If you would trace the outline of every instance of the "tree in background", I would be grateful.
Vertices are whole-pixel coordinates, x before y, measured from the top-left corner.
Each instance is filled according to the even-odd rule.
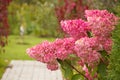
[[[87,2],[86,4],[85,2],[86,0],[82,1],[84,0],[58,0],[58,4],[55,9],[57,18],[58,18],[58,22],[59,21],[66,19],[73,19],[80,18],[84,18],[84,10],[88,9],[89,7],[88,8],[89,3],[88,5],[89,1],[87,0]]]
[[[25,28],[27,36],[28,35],[33,35],[41,37],[55,37],[57,34],[56,30],[53,29],[56,29],[58,25],[57,24],[57,19],[54,12],[54,4],[55,2],[52,3],[52,0],[48,1],[50,0],[44,0],[46,1],[40,0],[32,0],[29,2],[26,0],[20,1],[20,4],[18,0],[13,0],[15,1],[12,1],[9,7],[9,11],[11,14],[9,16],[9,21],[11,26],[10,30],[11,28],[11,34],[17,34],[18,36],[19,32],[19,28],[21,24],[23,24]]]
[[[56,0],[58,1],[56,7],[55,6],[56,15],[58,19],[58,21],[60,21],[66,19],[73,19],[80,18],[84,18],[84,10],[89,9],[106,9],[110,11],[114,12],[116,11],[112,9],[116,6],[116,3],[117,5],[119,1],[117,0]]]
[[[106,9],[112,12],[114,12],[113,9],[119,1],[117,0],[90,0],[91,5],[89,6],[93,9]]]
[[[4,47],[7,42],[7,38],[9,31],[8,17],[8,13],[7,8],[9,4],[11,1],[12,0],[0,0],[0,46],[3,47]]]

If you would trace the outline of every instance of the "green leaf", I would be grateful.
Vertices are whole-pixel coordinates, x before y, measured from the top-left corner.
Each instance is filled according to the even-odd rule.
[[[73,75],[73,70],[71,66],[68,64],[71,64],[71,62],[67,60],[63,61],[62,60],[58,60],[59,64],[60,63],[63,75],[65,78],[65,79],[70,80],[71,80],[71,79]]]
[[[84,80],[84,77],[79,74],[74,74],[76,75],[73,75],[71,80]]]
[[[103,58],[108,58],[109,57],[108,53],[104,50],[103,51],[99,51],[101,54]]]
[[[97,67],[95,67],[92,72],[91,75],[94,76],[97,71]]]
[[[98,70],[99,78],[103,80],[107,80],[105,78],[107,74],[107,71],[106,73],[107,68],[106,64],[103,63],[103,62],[100,62],[99,66],[98,64]]]

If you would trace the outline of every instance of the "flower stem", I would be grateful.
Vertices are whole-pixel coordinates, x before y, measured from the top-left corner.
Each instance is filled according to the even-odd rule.
[[[85,80],[88,80],[88,78],[78,70],[71,64],[67,61],[64,61],[70,66],[77,72],[81,75],[87,79]]]

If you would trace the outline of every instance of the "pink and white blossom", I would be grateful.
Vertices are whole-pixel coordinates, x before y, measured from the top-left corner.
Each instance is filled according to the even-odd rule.
[[[75,19],[77,20],[69,20],[61,21],[61,26],[63,30],[64,31],[72,37],[76,39],[81,39],[79,38],[84,37],[88,36],[87,33],[88,30],[89,32],[90,28],[88,26],[87,22],[84,22],[86,21],[79,19]]]
[[[94,67],[94,65],[96,65],[99,61],[101,56],[99,52],[96,51],[99,51],[98,46],[99,48],[99,44],[97,42],[96,38],[93,38],[85,37],[83,38],[82,38],[76,41],[75,43],[76,45],[75,46],[75,50],[77,54],[78,57],[80,57],[80,59],[84,64],[88,64],[88,66]]]

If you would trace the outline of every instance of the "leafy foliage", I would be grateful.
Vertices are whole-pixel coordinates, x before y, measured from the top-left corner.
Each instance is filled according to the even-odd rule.
[[[119,77],[120,73],[120,64],[119,66],[120,62],[120,55],[119,57],[120,53],[120,34],[119,36],[120,32],[120,20],[119,23],[116,28],[112,34],[112,38],[114,43],[112,49],[112,51],[110,57],[110,65],[108,67],[108,71],[107,80],[120,80],[120,75]],[[120,12],[119,14],[120,8],[120,1],[119,0],[115,0],[116,2],[114,6],[114,7],[111,8],[114,13],[118,16],[120,17]]]
[[[55,16],[54,15],[54,5],[52,4],[50,4],[47,2],[43,4],[37,4],[35,7],[38,9],[35,9],[33,14],[36,14],[32,16],[34,19],[33,24],[36,24],[34,25],[35,29],[34,27],[34,33],[39,36],[44,36],[42,37],[47,36],[55,36],[56,35],[56,31],[55,31],[57,27],[57,21]]]
[[[91,3],[90,7],[96,9],[106,9],[110,11],[114,10],[113,9],[113,7],[115,7],[118,2],[118,0],[91,0],[90,3]]]
[[[110,58],[110,64],[108,68],[109,68],[108,73],[108,77],[107,75],[108,80],[120,80],[120,75],[119,77],[120,73],[120,64],[119,66],[120,62],[120,55],[119,57],[120,53],[120,34],[119,36],[120,30],[120,24],[119,24],[116,29],[113,33],[113,39],[114,43],[112,51]]]
[[[98,66],[99,79],[100,80],[106,80],[106,79],[107,71],[106,73],[107,69],[107,65],[105,65],[105,64],[101,62]]]
[[[73,75],[71,80],[84,80],[84,77],[79,74],[74,74],[76,75]]]
[[[88,9],[88,6],[85,2],[85,1],[89,3],[88,0],[82,1],[84,0],[58,0],[58,6],[57,4],[55,8],[57,19],[58,17],[58,21],[59,21],[67,19],[71,19],[84,18],[84,10]]]
[[[72,62],[65,60],[67,61],[58,60],[59,64],[60,62],[61,68],[61,69],[65,78],[65,79],[70,80],[72,79],[73,73],[73,69],[72,68],[67,62],[71,63]]]
[[[20,1],[22,3],[18,3],[20,2],[16,0],[12,2],[9,7],[9,13],[12,13],[9,16],[9,20],[11,28],[11,34],[19,34],[19,28],[21,24],[24,25],[26,32],[26,34],[31,34],[39,36],[47,37],[48,36],[53,36],[53,37],[57,36],[56,32],[57,26],[57,22],[56,18],[54,14],[54,5],[51,1],[45,2],[47,1],[42,2],[38,0],[33,0],[29,2],[28,2],[24,0],[22,1],[24,2]]]

